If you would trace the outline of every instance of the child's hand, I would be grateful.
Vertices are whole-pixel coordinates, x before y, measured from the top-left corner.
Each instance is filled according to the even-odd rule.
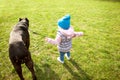
[[[47,38],[46,36],[45,41],[48,42],[48,37]]]
[[[82,36],[85,34],[83,32],[79,32],[79,35]]]
[[[82,36],[83,36],[83,32],[75,32],[75,37]]]

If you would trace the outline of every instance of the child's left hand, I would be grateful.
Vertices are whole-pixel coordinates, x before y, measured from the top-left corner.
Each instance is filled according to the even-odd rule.
[[[45,37],[45,41],[48,42],[48,37]]]

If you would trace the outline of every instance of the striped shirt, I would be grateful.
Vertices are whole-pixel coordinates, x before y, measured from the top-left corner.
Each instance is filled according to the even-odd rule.
[[[66,38],[68,37],[64,35],[59,31],[58,30],[57,35],[59,35],[61,37],[61,41],[59,45],[58,43],[58,50],[61,52],[66,52],[70,51],[70,50],[72,47],[72,38]]]
[[[58,50],[61,52],[66,52],[70,51],[70,50],[72,47],[72,38],[80,36],[84,35],[83,34],[83,32],[75,32],[72,27],[68,30],[62,30],[60,28],[57,32],[56,38],[54,39],[46,37],[45,41],[47,41],[47,42],[58,46]]]

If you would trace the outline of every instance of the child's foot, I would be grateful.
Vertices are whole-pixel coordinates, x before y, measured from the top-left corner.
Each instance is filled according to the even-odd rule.
[[[62,63],[63,65],[64,61],[61,61],[59,56],[57,59],[60,63]]]
[[[69,61],[70,59],[71,58],[67,56],[67,55],[66,53],[65,56]]]

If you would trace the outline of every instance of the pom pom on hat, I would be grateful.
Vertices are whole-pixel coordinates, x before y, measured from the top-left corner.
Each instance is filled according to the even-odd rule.
[[[65,30],[68,30],[70,27],[70,15],[68,15],[70,14],[66,15],[60,19],[59,18],[57,25],[58,23],[58,26]]]

